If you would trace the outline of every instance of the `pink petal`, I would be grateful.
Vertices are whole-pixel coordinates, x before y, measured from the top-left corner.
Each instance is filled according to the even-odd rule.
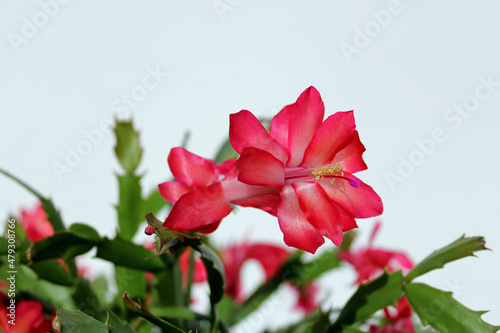
[[[324,116],[324,105],[319,93],[315,88],[311,86],[302,93],[297,100],[294,107],[290,109],[289,123],[288,142],[289,160],[286,166],[294,167],[300,165],[303,159],[306,149],[315,135],[316,132],[322,123]]]
[[[218,177],[213,165],[211,162],[199,156],[192,153],[181,147],[177,147],[172,149],[168,157],[168,163],[174,177],[180,182],[188,186],[199,187],[204,187],[210,185],[216,181]]]
[[[214,232],[217,229],[221,222],[221,220],[219,220],[219,221],[202,226],[199,227],[192,230],[193,232],[197,232],[206,234]]]
[[[359,135],[356,130],[352,141],[344,148],[336,154],[334,160],[333,158],[332,164],[337,165],[335,164],[341,163],[343,170],[351,173],[355,173],[367,169],[367,166],[364,161],[362,157],[363,152],[366,150],[364,146],[359,139]]]
[[[165,182],[158,185],[158,189],[163,198],[172,203],[174,203],[183,195],[193,190],[194,188],[186,185],[178,181],[173,181],[169,182]]]
[[[305,151],[303,160],[300,166],[319,166],[331,163],[337,154],[349,144],[353,140],[355,133],[355,123],[352,110],[348,112],[338,112],[328,117],[317,130],[309,145]]]
[[[377,221],[374,225],[368,241],[369,247],[371,247],[373,243],[375,238],[381,227],[381,222],[379,221]]]
[[[217,170],[220,174],[225,176],[224,179],[226,180],[236,178],[238,174],[238,171],[235,165],[236,160],[237,159],[233,158],[225,161],[220,164],[217,168]]]
[[[289,122],[291,110],[295,107],[295,103],[286,106],[275,116],[273,118],[270,123],[270,133],[271,137],[275,139],[278,142],[284,147],[288,147]]]
[[[251,207],[255,208],[260,209],[274,216],[277,216],[277,211],[280,198],[279,194],[278,193],[274,194],[267,194],[249,198],[239,200],[231,202],[234,204],[243,207]]]
[[[315,253],[318,247],[324,243],[324,239],[319,231],[314,228],[308,221],[304,213],[301,208],[295,191],[291,185],[284,185],[281,191],[281,199],[278,208],[278,219],[280,227],[284,235],[284,242],[289,246],[297,248],[308,252]]]
[[[298,286],[293,283],[289,285],[294,289],[295,289],[298,294],[297,302],[294,307],[297,310],[304,312],[306,315],[317,309],[320,304],[316,301],[319,290],[319,285],[315,283],[309,283],[302,286]]]
[[[48,221],[46,213],[42,207],[42,203],[38,202],[34,208],[30,210],[22,210],[21,214],[22,218],[21,225],[25,229],[27,237],[32,243],[46,237],[53,235],[54,231],[51,223]]]
[[[357,188],[350,186],[348,182],[342,179],[336,179],[332,184],[328,179],[320,180],[318,181],[326,192],[329,198],[341,207],[354,218],[366,218],[380,215],[383,211],[383,207],[381,199],[371,187],[352,175],[344,171],[344,177],[352,178],[358,181],[359,185]]]
[[[247,257],[248,252],[247,250],[248,246],[245,242],[244,244],[229,246],[224,249],[221,257],[224,267],[225,274],[226,278],[226,284],[225,293],[239,302],[243,301],[244,296],[241,288],[240,271]]]
[[[246,260],[250,259],[254,259],[258,261],[262,266],[264,270],[267,279],[269,279],[275,275],[279,270],[290,253],[285,249],[281,247],[276,246],[269,244],[263,244],[257,243],[248,246],[247,252],[247,256]]]
[[[47,332],[51,330],[51,324],[52,320],[49,318],[45,318],[43,311],[43,307],[41,303],[37,301],[31,300],[22,300],[17,304],[16,315],[16,325],[10,327],[16,328],[12,330],[12,332],[27,333],[43,333]]]
[[[251,147],[258,148],[267,151],[285,164],[288,158],[288,154],[285,148],[270,136],[264,127],[252,113],[246,110],[230,115],[230,127],[229,134],[231,145],[240,155],[244,148]]]
[[[319,184],[314,182],[307,183],[305,182],[292,183],[292,185],[296,193],[301,207],[304,212],[307,219],[322,235],[332,240],[335,245],[340,246],[341,244],[344,230],[342,220],[339,212],[336,208],[330,201],[327,194]]]
[[[394,252],[393,259],[398,262],[402,269],[403,268],[409,270],[413,268],[414,265],[412,261],[406,254],[398,252]]]
[[[235,164],[239,171],[238,180],[249,185],[260,185],[274,188],[278,188],[283,185],[285,176],[285,170],[282,162],[266,151],[256,148],[249,147],[242,150],[239,160]]]
[[[345,232],[355,228],[359,228],[354,218],[348,213],[339,206],[337,204],[333,203],[339,212],[340,214],[343,226],[343,231]]]
[[[193,250],[189,247],[179,256],[179,264],[181,272],[182,278],[182,282],[187,285],[188,282],[189,273],[190,265],[190,257]],[[196,255],[194,256],[193,275],[193,283],[199,283],[207,281],[207,277],[205,268],[201,259]]]
[[[194,190],[183,195],[174,205],[169,215],[165,221],[164,226],[172,230],[185,231],[207,231],[203,228],[219,221],[230,213],[232,209],[229,202],[226,198],[222,187],[220,183],[216,183],[210,186]],[[213,231],[213,228],[209,228],[208,231]]]

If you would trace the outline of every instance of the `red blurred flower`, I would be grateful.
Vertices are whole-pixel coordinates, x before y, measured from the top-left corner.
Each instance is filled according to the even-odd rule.
[[[371,188],[352,174],[367,168],[361,156],[365,149],[359,139],[352,111],[335,113],[324,121],[324,105],[319,93],[313,86],[303,92],[295,103],[287,106],[271,120],[270,133],[266,130],[253,114],[245,110],[231,115],[229,136],[232,146],[241,155],[236,164],[239,171],[237,180],[243,183],[269,189],[268,195],[274,195],[273,200],[269,200],[269,213],[276,213],[286,244],[313,253],[324,243],[324,235],[340,247],[344,231],[357,227],[354,218],[365,218],[379,215],[383,211],[381,199]],[[226,184],[225,190],[237,190]],[[259,207],[251,203],[247,205]]]
[[[383,270],[387,268],[389,272],[395,271],[400,269],[404,271],[408,271],[413,268],[413,264],[410,258],[402,252],[392,251],[373,247],[373,240],[377,233],[380,227],[380,223],[377,223],[374,227],[371,235],[368,247],[359,249],[356,251],[343,251],[339,254],[339,258],[348,262],[353,265],[358,275],[356,283],[362,283],[371,280],[378,275],[382,273]]]
[[[190,259],[190,256],[193,250],[188,247],[182,253],[179,258],[180,269],[182,276],[182,281],[185,285],[188,283]],[[207,281],[207,277],[205,268],[202,261],[199,257],[195,255],[194,259],[193,274],[193,283],[201,283]]]
[[[33,209],[29,210],[21,210],[22,219],[21,224],[23,228],[26,232],[28,238],[32,243],[46,237],[51,236],[54,232],[53,228],[51,224],[48,220],[45,212],[43,209],[40,201]]]
[[[257,243],[253,244],[243,243],[244,244],[230,246],[224,249],[221,255],[226,277],[226,294],[238,301],[244,301],[244,296],[242,292],[240,274],[243,264],[252,259],[256,260],[262,267],[264,271],[266,280],[272,278],[279,270],[289,254],[287,250],[283,248],[269,244],[265,244]]]
[[[7,308],[10,304],[10,300],[6,297],[0,305],[0,324],[1,332],[8,333],[45,333],[51,331],[52,327],[53,314],[52,318],[44,316],[42,304],[40,302],[32,300],[21,300],[16,302],[15,307],[15,325],[8,324],[10,319],[9,315],[11,310]]]
[[[395,310],[388,308],[384,308],[385,315],[385,319],[389,322],[383,326],[377,328],[374,324],[370,326],[370,333],[414,333],[414,328],[412,320],[412,312],[411,308],[408,303],[406,297],[404,297],[398,301]]]
[[[225,291],[226,295],[241,303],[245,298],[243,294],[240,275],[243,265],[250,260],[255,260],[260,264],[264,271],[266,281],[270,279],[277,274],[290,253],[284,248],[270,244],[260,243],[249,244],[244,242],[243,244],[230,246],[223,250],[221,257],[224,266],[226,277],[226,287]],[[300,287],[290,283],[290,286],[297,292],[298,297],[295,309],[308,313],[317,308],[316,296],[318,289],[318,285],[311,283]]]
[[[385,268],[389,272],[400,270],[406,272],[412,269],[414,265],[411,259],[405,254],[401,252],[386,250],[373,247],[373,242],[376,235],[380,229],[381,224],[378,221],[374,226],[368,242],[368,247],[359,249],[355,252],[351,251],[343,251],[339,254],[339,258],[348,262],[353,265],[358,275],[356,283],[362,283],[367,282],[378,276]],[[398,301],[395,310],[389,306],[384,309],[385,319],[389,323],[377,328],[374,324],[370,328],[370,333],[414,333],[413,323],[411,319],[412,315],[412,311],[405,297]]]
[[[297,291],[298,297],[297,301],[294,307],[295,309],[303,312],[307,315],[319,307],[319,303],[317,300],[317,295],[319,291],[319,285],[313,282],[312,282],[302,286],[298,286],[294,284],[290,284],[291,287]]]

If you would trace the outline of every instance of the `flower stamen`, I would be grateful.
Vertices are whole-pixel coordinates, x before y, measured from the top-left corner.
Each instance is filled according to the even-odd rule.
[[[342,170],[342,165],[339,163],[335,165],[329,164],[314,168],[311,172],[314,177],[316,181],[324,179],[325,177],[330,178],[330,182],[333,184],[336,178],[340,178],[348,181],[351,186],[356,188],[359,187],[359,182],[352,178],[345,177]]]

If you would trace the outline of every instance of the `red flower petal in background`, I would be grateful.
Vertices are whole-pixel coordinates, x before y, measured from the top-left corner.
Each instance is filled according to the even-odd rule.
[[[52,328],[52,322],[54,315],[52,317],[46,317],[43,311],[43,307],[40,302],[32,300],[20,300],[16,302],[15,319],[15,325],[11,325],[8,321],[11,319],[8,315],[10,311],[4,303],[0,304],[0,327],[2,332],[7,333],[43,333],[50,332]]]
[[[380,327],[376,327],[375,325],[370,325],[370,333],[413,333],[415,332],[413,323],[411,318],[412,316],[412,311],[405,296],[403,298],[398,301],[396,305],[395,313],[391,313],[389,308],[384,309],[388,323]]]
[[[232,298],[238,302],[242,302],[245,298],[243,294],[241,283],[241,271],[244,264],[250,260],[256,260],[261,266],[264,272],[266,281],[276,275],[290,254],[289,251],[281,247],[270,244],[262,243],[256,243],[252,244],[244,243],[243,244],[230,246],[223,250],[221,254],[221,259],[224,266],[226,277],[226,295]],[[308,313],[317,308],[319,304],[316,300],[316,296],[318,291],[318,286],[312,283],[299,287],[290,282],[290,286],[297,292],[298,297],[295,305],[295,309]]]
[[[291,287],[297,291],[298,298],[296,303],[294,307],[297,310],[308,314],[317,309],[320,304],[317,300],[317,295],[320,289],[318,284],[313,282],[300,287],[293,284],[290,284]]]
[[[238,301],[243,301],[244,297],[242,292],[240,274],[243,264],[252,259],[256,260],[262,267],[267,280],[275,275],[289,254],[286,249],[276,246],[268,244],[259,244],[261,243],[250,244],[244,243],[239,245],[230,246],[224,249],[221,254],[221,258],[223,263],[226,276],[226,294]]]
[[[33,209],[29,210],[22,210],[21,212],[22,218],[21,223],[22,227],[26,232],[28,238],[32,243],[46,237],[50,236],[55,233],[51,224],[48,220],[45,212],[40,201]]]
[[[379,275],[387,268],[389,272],[395,271],[400,269],[406,272],[413,268],[413,264],[410,258],[405,253],[401,252],[382,249],[373,247],[372,242],[380,227],[380,223],[376,223],[374,227],[370,239],[369,247],[359,249],[355,251],[343,251],[339,254],[339,258],[348,262],[354,267],[358,275],[356,283],[363,283],[371,280]]]
[[[374,226],[369,239],[368,247],[359,249],[355,251],[343,251],[339,254],[339,258],[348,262],[354,267],[358,275],[356,283],[362,283],[367,282],[378,276],[386,269],[390,272],[400,270],[407,272],[413,268],[413,262],[405,253],[382,249],[373,247],[373,242],[376,235],[380,229],[381,224],[378,221]],[[413,323],[411,319],[412,315],[412,311],[405,297],[398,301],[395,311],[389,307],[384,309],[385,314],[385,318],[389,323],[381,327],[377,327],[373,324],[370,328],[370,333],[414,333]]]
[[[182,253],[179,258],[180,269],[182,276],[182,282],[186,285],[188,282],[189,272],[189,268],[190,264],[189,259],[192,252],[192,248],[186,248]],[[202,261],[199,257],[195,255],[194,259],[193,276],[193,283],[201,283],[207,281],[207,277],[205,268]]]

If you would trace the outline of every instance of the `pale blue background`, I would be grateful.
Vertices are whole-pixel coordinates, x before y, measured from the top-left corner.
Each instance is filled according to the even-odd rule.
[[[218,13],[215,2],[208,0],[186,3],[179,1],[67,1],[45,23],[38,1],[17,2],[2,0],[0,4],[0,167],[9,170],[54,199],[67,222],[84,221],[96,226],[101,234],[114,235],[116,184],[113,174],[120,171],[113,155],[114,137],[107,133],[85,158],[59,181],[51,165],[65,162],[67,146],[73,149],[87,139],[82,131],[98,129],[101,121],[114,118],[113,103],[142,83],[149,66],[169,73],[130,113],[142,132],[141,139],[146,149],[140,171],[145,173],[144,187],[149,189],[170,176],[166,160],[170,148],[179,144],[186,129],[192,133],[188,148],[195,153],[210,158],[228,133],[228,115],[245,108],[262,117],[270,117],[287,104],[292,103],[304,89],[313,84],[322,94],[328,114],[353,108],[361,138],[367,149],[364,156],[369,168],[359,176],[375,188],[384,201],[383,227],[375,244],[406,250],[416,262],[462,235],[484,235],[493,252],[485,251],[419,279],[436,287],[454,291],[457,298],[473,310],[493,310],[482,318],[500,325],[500,293],[498,285],[500,251],[498,203],[499,165],[500,86],[495,89],[467,118],[445,118],[449,109],[472,99],[482,76],[500,82],[499,9],[498,1],[399,1],[250,1],[222,0],[217,3],[227,10]],[[254,209],[240,209],[238,214],[226,218],[214,236],[220,245],[245,239],[274,241],[280,245],[282,236],[275,218]],[[392,189],[386,179],[388,172],[397,173],[401,158],[418,157],[416,140],[430,139],[435,128],[441,129],[446,139],[407,177]],[[35,202],[32,196],[12,182],[0,176],[0,208],[2,220]],[[353,273],[325,275],[323,292],[331,294],[329,303],[339,307],[352,292]],[[43,25],[16,48],[10,41],[34,15]],[[255,327],[273,326],[290,319],[274,308],[255,320]],[[373,35],[348,60],[341,50],[366,28]],[[376,13],[390,9],[394,12],[382,27],[375,20]],[[360,221],[361,240],[366,239],[374,221]],[[109,267],[99,261],[93,269],[94,275]],[[251,285],[255,280],[250,265],[245,276]],[[277,301],[279,309],[291,302]],[[252,331],[242,325],[241,332]]]

